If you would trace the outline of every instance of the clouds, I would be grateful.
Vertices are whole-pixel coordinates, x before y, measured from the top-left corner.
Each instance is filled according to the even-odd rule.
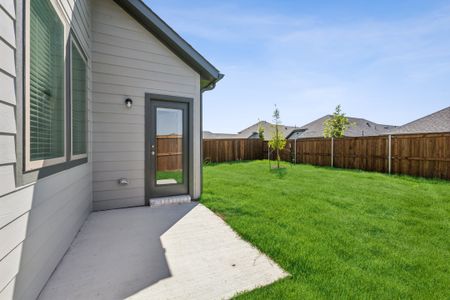
[[[450,105],[450,88],[447,82],[450,75],[450,7],[446,6],[416,12],[410,15],[386,18],[369,14],[336,20],[320,12],[303,14],[301,9],[284,10],[268,9],[263,5],[255,6],[229,1],[221,4],[206,2],[196,6],[192,3],[161,7],[162,17],[227,75],[216,90],[205,97],[205,128],[220,131],[235,131],[259,118],[270,119],[273,104],[278,103],[285,123],[302,124],[332,111],[336,104],[341,103],[348,114],[367,118],[377,122],[400,124],[432,111]],[[228,113],[235,117],[235,125],[230,125],[224,116]],[[277,2],[279,6],[289,6],[289,2]],[[404,107],[410,107],[406,113]]]
[[[450,35],[450,11],[445,9],[448,13],[436,12],[417,18],[395,21],[373,21],[373,20],[354,22],[343,24],[330,24],[318,25],[313,28],[288,31],[277,39],[277,46],[275,51],[283,50],[290,55],[303,55],[303,62],[309,61],[319,66],[325,63],[329,66],[345,66],[345,71],[352,72],[367,68],[372,70],[376,67],[392,65],[403,65],[407,67],[413,64],[420,64],[424,61],[438,65],[442,63],[442,59],[448,60],[450,56],[450,39],[446,38]]]

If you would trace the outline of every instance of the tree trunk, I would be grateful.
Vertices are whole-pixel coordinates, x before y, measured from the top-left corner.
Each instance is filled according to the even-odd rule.
[[[277,168],[280,169],[280,160],[279,149],[277,149]]]

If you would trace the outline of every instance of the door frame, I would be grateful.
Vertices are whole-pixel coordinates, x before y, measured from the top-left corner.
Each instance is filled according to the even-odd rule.
[[[151,118],[152,113],[151,108],[152,101],[164,102],[165,101],[175,103],[183,103],[187,104],[187,112],[188,118],[187,122],[188,126],[187,130],[188,134],[187,138],[188,140],[188,153],[186,154],[188,169],[186,173],[188,182],[188,194],[193,198],[194,177],[193,154],[193,140],[194,136],[193,125],[194,120],[193,115],[194,105],[194,98],[189,98],[169,95],[146,93],[145,96],[145,158],[145,205],[149,206],[152,195],[150,184],[149,182],[151,169],[149,165],[151,162],[151,153],[150,138],[151,128],[153,120]]]

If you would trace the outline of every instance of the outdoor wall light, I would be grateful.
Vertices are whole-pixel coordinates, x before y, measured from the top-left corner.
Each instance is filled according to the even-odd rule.
[[[120,178],[118,181],[119,185],[128,185],[129,183],[127,178]]]
[[[132,103],[133,103],[132,99],[128,98],[125,100],[125,104],[127,108],[131,108],[132,107]]]

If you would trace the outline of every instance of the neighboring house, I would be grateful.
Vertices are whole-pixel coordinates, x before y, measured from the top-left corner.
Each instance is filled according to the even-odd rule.
[[[365,119],[360,118],[348,117],[349,122],[350,121],[351,125],[345,133],[346,137],[373,136],[385,134],[397,126],[378,124],[373,122]],[[310,138],[316,138],[323,137],[324,123],[327,119],[331,118],[331,115],[327,115],[296,129],[292,130],[290,134],[286,137],[289,139]]]
[[[260,126],[265,129],[264,130],[264,139],[267,141],[272,139],[275,129],[274,130],[275,125],[271,123],[265,121],[261,121],[244,129],[238,133],[239,135],[244,136],[247,138],[254,139],[259,139],[258,129]],[[279,129],[285,138],[292,130],[296,128],[296,127],[291,126],[279,125]]]
[[[265,121],[261,121],[244,129],[236,134],[214,133],[208,131],[204,131],[203,134],[204,139],[228,139],[232,138],[243,139],[255,139],[259,138],[258,129],[260,126],[264,128],[264,138],[266,141],[271,140],[274,130],[274,124]],[[345,136],[351,137],[364,136],[372,136],[386,134],[397,126],[378,124],[362,118],[347,117],[352,124],[345,134]],[[331,115],[327,115],[301,127],[281,125],[279,128],[281,132],[286,139],[307,138],[323,137],[323,123],[332,116]]]
[[[215,133],[208,131],[203,131],[203,139],[236,139],[243,138],[242,136],[238,134],[220,133]]]
[[[450,106],[441,110],[421,118],[401,126],[392,130],[390,133],[395,134],[404,134],[427,133],[450,132]]]
[[[222,133],[215,133],[208,131],[203,131],[203,138],[206,139],[259,139],[259,135],[258,130],[260,126],[264,129],[264,140],[266,141],[271,140],[274,132],[274,124],[264,121],[260,121],[242,130],[236,134]],[[285,138],[292,130],[296,128],[291,126],[280,125],[279,129]]]
[[[1,0],[0,5],[0,299],[35,299],[70,245],[74,237],[91,211],[124,207],[148,205],[150,198],[174,195],[185,195],[197,200],[201,192],[201,110],[202,92],[213,88],[222,75],[140,0]]]

